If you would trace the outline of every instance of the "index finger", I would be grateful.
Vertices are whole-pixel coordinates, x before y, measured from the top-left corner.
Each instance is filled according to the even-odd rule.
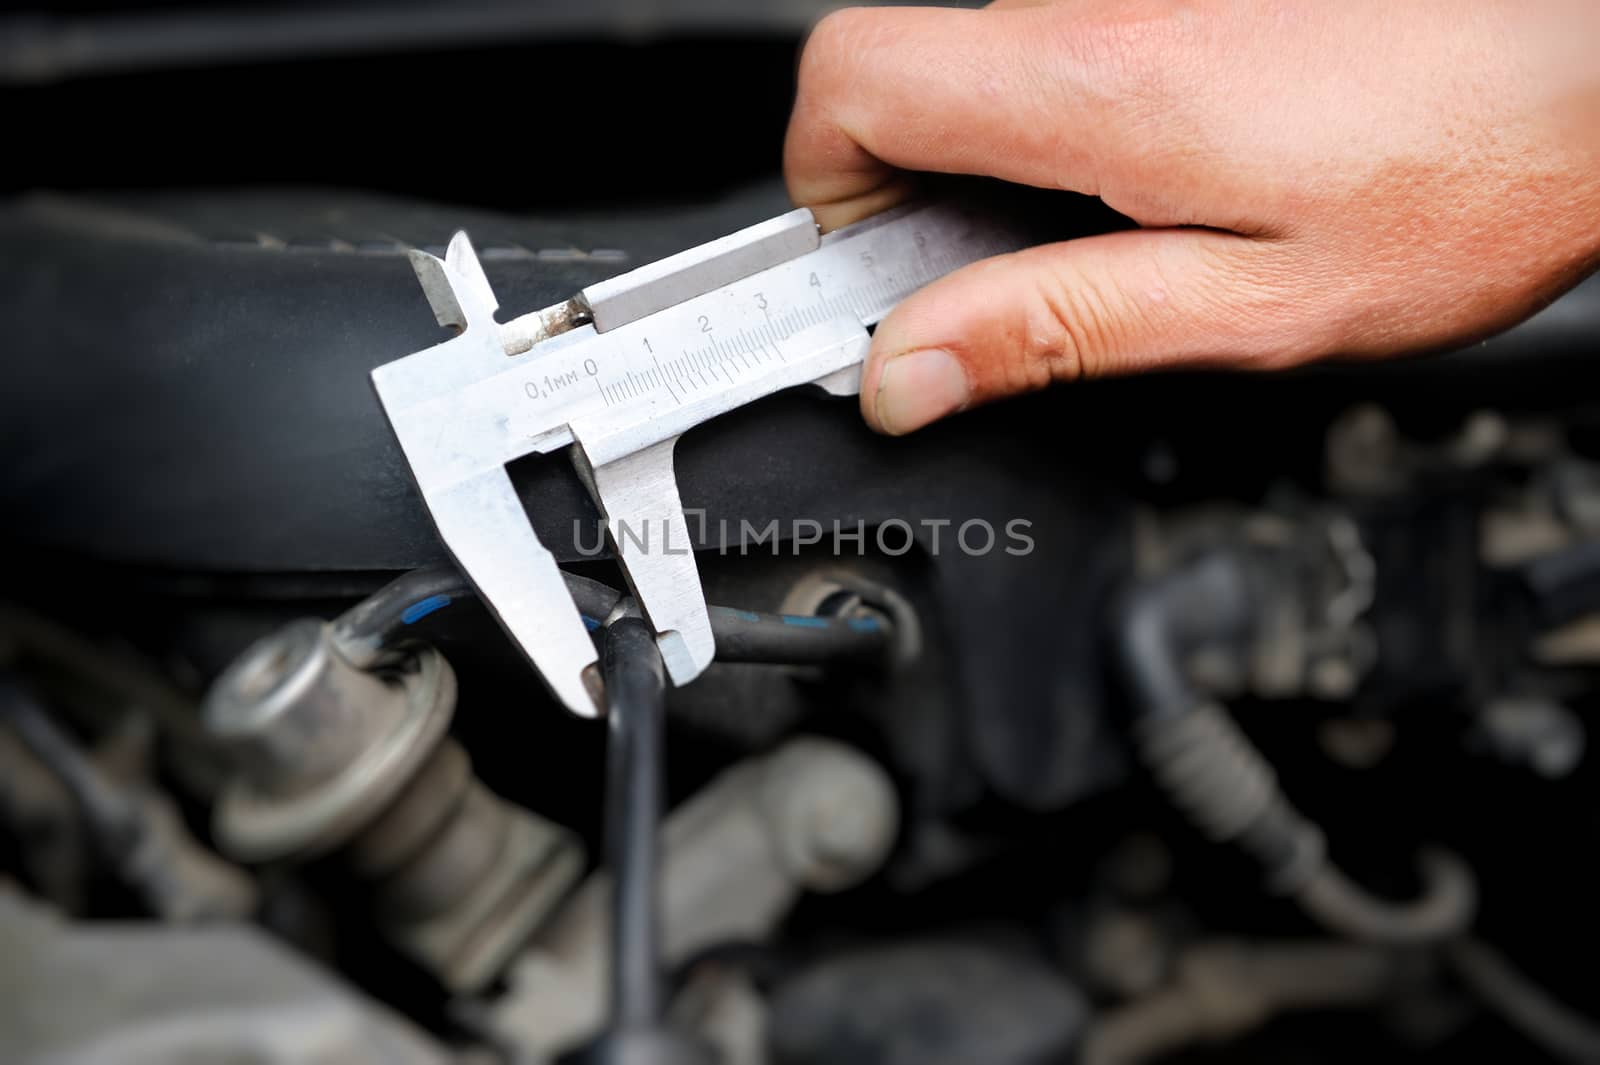
[[[825,230],[839,227],[894,203],[907,193],[906,170],[983,175],[1039,186],[1098,194],[1101,165],[1111,144],[1105,129],[1139,92],[1130,90],[1130,75],[1150,62],[1138,36],[1105,21],[1066,19],[1058,7],[1008,7],[1001,9],[849,9],[829,15],[817,26],[802,56],[797,98],[785,145],[785,175],[795,204],[813,208]]]

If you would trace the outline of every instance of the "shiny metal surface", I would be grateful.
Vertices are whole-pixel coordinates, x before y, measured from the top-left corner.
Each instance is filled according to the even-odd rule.
[[[585,290],[581,299],[501,325],[495,318],[499,303],[465,234],[457,234],[443,260],[417,251],[411,257],[436,317],[458,336],[373,371],[373,381],[442,540],[503,625],[566,708],[585,717],[600,713],[595,650],[549,551],[537,539],[507,477],[504,464],[521,456],[575,445],[572,455],[604,515],[624,572],[654,630],[674,684],[687,684],[709,664],[712,652],[709,624],[672,471],[671,446],[680,434],[729,410],[787,388],[815,382],[836,395],[857,391],[868,326],[878,321],[905,295],[955,268],[1025,244],[1019,235],[951,205],[935,204],[903,207],[818,239],[806,212],[792,212]],[[577,305],[587,305],[596,320],[579,326]]]

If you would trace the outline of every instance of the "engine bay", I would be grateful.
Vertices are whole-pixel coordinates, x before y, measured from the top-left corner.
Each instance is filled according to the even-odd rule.
[[[376,366],[440,339],[407,259],[468,229],[503,307],[521,312],[788,209],[776,168],[798,44],[815,11],[799,3],[715,25],[695,13],[635,33],[609,17],[348,53],[335,43],[43,74],[14,60],[3,91],[36,153],[13,163],[0,209],[0,305],[13,379],[0,393],[5,594],[0,595],[0,1061],[724,1062],[728,1065],[1041,1065],[1052,1062],[1600,1061],[1600,1020],[1581,945],[1593,938],[1595,772],[1586,740],[1600,662],[1600,438],[1589,365],[1600,342],[1600,282],[1593,278],[1513,330],[1466,349],[1382,366],[1354,363],[1276,374],[1175,373],[1084,382],[969,412],[902,440],[870,433],[851,400],[785,391],[684,433],[675,466],[718,652],[704,677],[670,687],[584,485],[549,455],[513,462],[510,482],[597,642],[611,713],[586,721],[559,707],[444,551],[367,377]],[[659,89],[592,112],[580,106],[618,73]],[[1120,224],[1087,199],[1063,212],[1085,233]],[[705,151],[708,121],[740,132],[737,152]],[[130,26],[89,14],[82,23],[114,43]],[[455,148],[475,143],[500,154],[465,168]]]

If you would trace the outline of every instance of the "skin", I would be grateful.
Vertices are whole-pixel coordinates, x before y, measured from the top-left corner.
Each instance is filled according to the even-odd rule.
[[[1142,228],[1030,249],[969,266],[910,296],[878,327],[863,379],[862,413],[880,431],[903,434],[960,409],[1066,380],[1168,367],[1282,368],[1332,356],[1373,357],[1459,345],[1522,320],[1600,264],[1600,4],[1582,0],[1067,0],[1046,3],[1000,2],[982,10],[844,9],[821,21],[806,45],[784,157],[790,195],[831,230],[910,196],[917,171],[972,174],[1098,196]]]

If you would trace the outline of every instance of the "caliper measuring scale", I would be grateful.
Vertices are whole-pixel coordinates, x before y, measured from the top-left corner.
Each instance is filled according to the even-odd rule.
[[[559,700],[573,713],[594,717],[602,704],[596,651],[551,554],[538,540],[504,467],[514,458],[566,448],[609,530],[620,568],[656,637],[671,682],[684,685],[709,666],[715,646],[673,468],[673,447],[683,432],[730,410],[787,388],[813,384],[837,396],[857,393],[870,327],[910,292],[964,265],[1027,245],[1020,231],[956,204],[911,204],[821,237],[809,210],[793,211],[589,287],[563,304],[499,323],[497,300],[466,235],[457,233],[442,259],[417,250],[411,259],[436,317],[458,335],[373,371],[373,381],[442,542]],[[614,531],[623,524],[660,532],[655,548]]]

